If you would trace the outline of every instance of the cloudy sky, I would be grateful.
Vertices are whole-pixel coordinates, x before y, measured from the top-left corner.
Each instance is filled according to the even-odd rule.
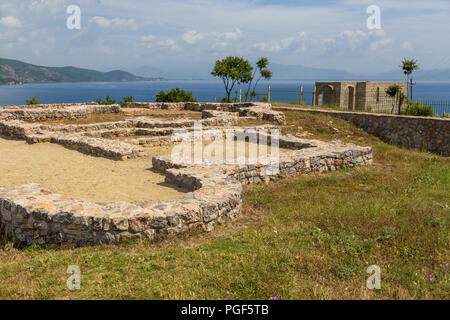
[[[450,68],[450,0],[295,0],[157,0],[0,0],[0,57],[16,59],[40,65],[59,66],[71,65],[99,69],[151,66],[167,70],[197,70],[210,68],[214,61],[229,55],[240,55],[252,60],[265,55],[274,63],[338,69],[360,73],[374,73],[396,69],[402,57],[413,57],[418,59],[424,69],[444,67]],[[81,30],[69,30],[66,26],[68,5],[78,5],[81,9]],[[369,16],[366,11],[369,5],[378,5],[381,9],[381,30],[368,30],[366,21]]]

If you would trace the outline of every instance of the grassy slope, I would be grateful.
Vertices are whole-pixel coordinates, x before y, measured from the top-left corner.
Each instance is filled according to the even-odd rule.
[[[329,139],[336,138],[374,147],[375,164],[371,167],[286,179],[273,184],[246,188],[244,211],[241,217],[218,228],[210,234],[184,235],[157,243],[138,242],[114,246],[54,250],[37,247],[19,250],[6,243],[0,250],[0,298],[45,298],[98,299],[125,298],[148,299],[265,299],[280,293],[283,299],[370,299],[374,298],[403,299],[447,299],[450,289],[450,272],[444,265],[449,262],[449,205],[450,159],[388,145],[344,121],[326,116],[287,112],[288,124],[283,131],[293,133],[309,131],[313,138]],[[374,264],[380,266],[382,271],[382,291],[369,291],[365,285],[367,267]],[[81,266],[82,275],[82,290],[71,292],[66,287],[66,268],[73,264]],[[436,276],[432,282],[428,278],[430,274]]]

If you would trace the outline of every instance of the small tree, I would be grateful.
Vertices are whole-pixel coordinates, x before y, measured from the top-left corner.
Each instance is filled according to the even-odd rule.
[[[391,113],[394,113],[395,105],[397,100],[397,96],[401,90],[401,87],[398,85],[395,84],[390,86],[385,91],[388,96],[394,99],[393,105]],[[399,109],[400,111],[400,107],[399,105]]]
[[[162,102],[170,102],[174,103],[179,102],[197,102],[192,92],[187,92],[183,90],[182,90],[178,87],[174,88],[170,89],[172,90],[166,92],[162,91],[156,96],[156,101],[161,103]]]
[[[226,93],[226,101],[229,103],[231,100],[230,96],[235,86],[244,83],[249,83],[252,79],[252,74],[253,68],[249,62],[249,61],[241,57],[234,56],[230,56],[224,59],[216,61],[215,67],[211,73],[213,76],[221,78],[224,84]]]
[[[127,103],[131,103],[134,102],[134,97],[132,96],[128,96],[130,97],[123,97],[119,104],[120,104],[122,108],[126,108],[127,107]]]
[[[266,57],[261,57],[256,64],[257,68],[255,68],[254,72],[250,81],[249,82],[247,91],[245,95],[245,101],[252,100],[252,98],[257,96],[256,89],[258,82],[263,79],[268,80],[272,79],[273,73],[268,69],[267,68],[269,64],[269,59]],[[254,85],[252,89],[252,84],[255,79],[256,75],[259,70],[259,76]]]
[[[111,105],[116,103],[116,100],[110,99],[112,98],[108,95],[107,94],[105,101],[101,101],[103,100],[100,98],[97,99],[96,102],[101,105]]]
[[[420,69],[420,67],[418,64],[417,60],[413,59],[408,59],[404,58],[401,65],[400,66],[402,69],[407,78],[407,82],[409,83],[410,89],[410,99],[413,100],[413,78],[412,76],[413,72]]]
[[[26,100],[26,104],[29,105],[34,105],[43,104],[39,101],[38,101],[36,97],[32,97],[30,100]]]

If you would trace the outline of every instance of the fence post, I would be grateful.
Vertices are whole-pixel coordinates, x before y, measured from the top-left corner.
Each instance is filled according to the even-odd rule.
[[[300,105],[302,105],[303,97],[303,87],[301,84],[300,89],[300,101],[299,99]]]
[[[313,91],[312,106],[314,106],[316,105],[316,87],[315,85]]]
[[[215,96],[214,99],[214,103],[218,102],[217,101]]]
[[[271,103],[271,88],[269,84],[268,89],[268,103]]]
[[[401,99],[402,93],[401,89],[400,89],[397,94],[398,96],[397,95],[398,111],[398,115],[402,114],[401,113]]]

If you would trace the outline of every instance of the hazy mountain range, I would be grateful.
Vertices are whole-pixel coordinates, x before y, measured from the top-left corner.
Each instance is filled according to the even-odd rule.
[[[273,80],[288,80],[311,81],[348,81],[352,80],[387,81],[394,81],[405,80],[405,77],[401,69],[388,72],[373,74],[356,74],[347,72],[342,70],[315,68],[298,65],[289,65],[277,64],[271,63],[269,69],[274,73]],[[193,70],[179,70],[181,71],[166,70],[162,67],[160,68],[146,66],[142,67],[130,68],[126,70],[140,76],[149,77],[161,77],[169,79],[213,79],[207,68],[190,68]],[[417,81],[450,81],[450,69],[443,69],[441,70],[419,70],[414,73],[414,79]]]
[[[207,67],[189,66],[185,68],[172,68],[167,70],[163,67],[154,67],[148,66],[129,68],[125,71],[119,70],[104,72],[73,67],[47,67],[34,65],[15,60],[0,59],[0,84],[13,84],[59,82],[105,82],[138,81],[171,79],[178,80],[208,80],[213,79]],[[400,69],[393,71],[369,75],[351,73],[341,70],[315,68],[298,65],[285,65],[272,63],[269,68],[274,73],[273,80],[314,81],[348,81],[352,80],[387,81],[405,80],[405,77]],[[415,81],[450,81],[450,68],[440,70],[418,70],[414,75]]]
[[[16,60],[4,59],[0,59],[0,85],[34,83],[59,82],[100,82],[133,81],[138,81],[153,80],[145,77],[136,76],[128,72],[117,70],[106,72],[102,72],[94,70],[71,67],[48,67],[33,65]]]

